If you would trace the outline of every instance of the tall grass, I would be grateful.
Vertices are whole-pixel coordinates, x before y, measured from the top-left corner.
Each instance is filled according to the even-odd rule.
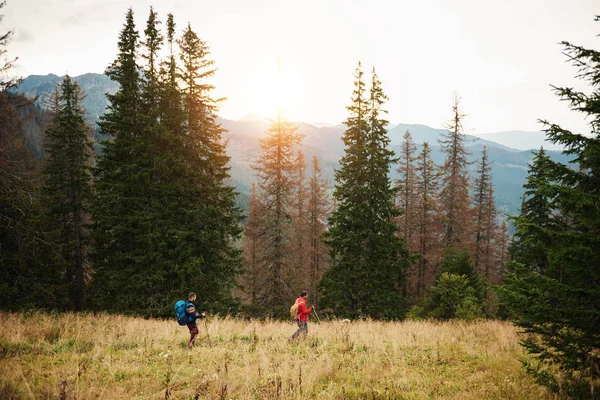
[[[186,327],[179,327],[174,320],[148,320],[123,316],[66,314],[54,315],[40,313],[24,314],[0,313],[0,398],[5,399],[159,399],[400,399],[540,399],[548,395],[525,374],[519,365],[523,356],[515,329],[508,323],[495,321],[463,322],[379,322],[375,321],[310,323],[308,338],[291,343],[287,341],[296,324],[276,321],[246,321],[227,318],[208,319],[208,336],[203,322],[199,320],[201,335],[192,351],[185,350],[189,334]]]

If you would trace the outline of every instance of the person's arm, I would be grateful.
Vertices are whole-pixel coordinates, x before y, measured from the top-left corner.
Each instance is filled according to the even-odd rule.
[[[312,313],[312,306],[311,308],[307,310],[305,302],[300,302],[298,309],[299,314],[306,315],[310,314],[311,311]]]
[[[195,307],[193,303],[187,303],[186,306],[186,313],[188,317],[188,321],[192,322],[196,320],[197,319],[199,314],[196,311]]]

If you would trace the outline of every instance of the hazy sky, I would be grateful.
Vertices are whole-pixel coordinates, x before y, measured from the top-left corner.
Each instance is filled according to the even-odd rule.
[[[169,12],[173,12],[179,33],[189,21],[193,28],[210,46],[218,71],[213,81],[217,88],[217,95],[228,97],[221,110],[222,117],[236,119],[251,111],[271,115],[276,105],[277,57],[281,59],[280,85],[283,89],[282,100],[291,120],[339,122],[346,118],[353,80],[352,74],[359,59],[368,73],[375,67],[390,100],[386,105],[391,122],[418,123],[440,128],[451,116],[451,104],[455,91],[462,97],[466,133],[477,134],[507,130],[540,130],[539,118],[546,118],[577,131],[586,130],[585,123],[554,96],[549,85],[584,87],[574,77],[576,70],[566,62],[559,41],[564,40],[599,49],[600,24],[593,21],[594,15],[600,14],[600,0],[364,0],[306,0],[302,1],[246,0],[8,0],[1,29],[15,28],[15,37],[9,48],[11,55],[19,57],[17,71],[20,76],[51,73],[77,75],[88,72],[102,72],[116,56],[118,36],[128,7],[133,6],[138,29],[143,32],[150,5],[154,5],[163,22]]]

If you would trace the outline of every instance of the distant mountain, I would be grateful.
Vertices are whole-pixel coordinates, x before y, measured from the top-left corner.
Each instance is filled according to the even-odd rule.
[[[108,105],[108,101],[106,97],[106,93],[114,94],[118,88],[118,84],[105,75],[93,73],[88,73],[83,75],[72,77],[73,81],[77,82],[86,94],[86,98],[81,102],[86,111],[88,120],[92,123],[97,122],[99,116],[103,115]],[[48,95],[52,93],[57,85],[61,83],[64,77],[60,77],[54,74],[47,75],[31,75],[24,79],[15,90],[32,98],[38,96],[37,104],[43,107]]]
[[[541,143],[548,150],[553,149],[552,145],[544,142],[545,136],[540,132],[511,131],[485,134],[481,138],[467,135],[467,146],[471,154],[469,160],[475,162],[480,158],[483,146],[487,146],[492,164],[492,174],[498,210],[510,214],[517,214],[529,163],[534,155],[527,149],[539,149]],[[227,151],[231,158],[231,172],[233,184],[238,188],[240,205],[245,206],[252,183],[256,178],[251,166],[255,163],[260,151],[258,138],[264,137],[271,124],[267,118],[255,113],[250,113],[238,120],[218,119],[223,128],[227,130],[226,137],[228,141]],[[314,155],[319,158],[323,171],[329,182],[333,184],[334,170],[339,168],[339,161],[344,153],[344,146],[341,138],[346,127],[342,125],[301,123],[297,123],[300,133],[305,134],[302,146],[308,164]],[[115,92],[119,86],[103,74],[89,74],[73,77],[88,95],[83,103],[91,123],[95,123],[99,116],[103,114],[108,104],[105,94]],[[432,128],[424,124],[390,124],[389,134],[392,148],[398,151],[406,131],[410,131],[420,151],[424,142],[428,142],[432,149],[432,157],[439,166],[443,163],[444,157],[437,141],[446,130]],[[18,86],[17,90],[31,97],[39,95],[38,105],[43,105],[43,99],[63,79],[59,76],[51,74],[43,76],[37,75],[29,76]],[[27,140],[39,144],[44,142],[39,137],[41,130],[31,129]],[[551,157],[562,162],[568,162],[568,157],[557,151],[548,151]],[[477,166],[473,163],[470,167],[473,176]],[[393,178],[398,177],[395,169],[390,173]]]
[[[269,119],[266,117],[257,113],[252,112],[245,115],[238,120],[239,121],[254,121],[265,122],[269,122]]]
[[[514,131],[509,131],[493,133],[486,133],[478,135],[483,139],[495,142],[515,149],[524,150],[529,150],[533,149],[538,150],[542,147],[547,150],[563,151],[562,145],[554,144],[548,141],[545,133],[537,131],[520,131],[516,130]]]
[[[467,147],[471,154],[468,159],[472,162],[469,169],[473,178],[484,146],[488,148],[489,157],[492,162],[492,178],[497,206],[500,212],[508,214],[518,213],[529,164],[533,157],[532,151],[521,151],[487,140],[467,135]],[[222,126],[228,130],[227,137],[229,141],[228,152],[231,157],[232,171],[232,179],[240,190],[247,191],[255,180],[255,175],[251,168],[260,152],[258,137],[264,137],[270,125],[268,122],[220,120]],[[339,168],[339,159],[344,155],[344,146],[341,138],[345,128],[341,126],[319,128],[308,124],[300,124],[299,131],[304,134],[303,149],[307,161],[315,154],[322,164],[323,171],[330,182],[333,182],[334,170]],[[389,132],[392,148],[399,152],[404,132],[408,129],[417,144],[418,151],[421,151],[423,142],[429,142],[432,150],[432,158],[437,165],[442,165],[445,157],[437,141],[441,134],[448,131],[441,129],[436,129],[423,125],[415,125],[399,124]],[[570,159],[560,152],[547,151],[553,159],[566,163]],[[398,178],[395,169],[391,173],[392,178]]]
[[[325,127],[329,128],[334,126],[335,125],[328,122],[323,121],[319,121],[317,122],[308,122],[312,125],[318,128],[325,128]]]

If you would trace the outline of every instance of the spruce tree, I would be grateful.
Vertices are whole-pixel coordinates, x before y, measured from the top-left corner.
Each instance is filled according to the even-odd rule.
[[[438,201],[439,189],[438,184],[440,172],[431,157],[431,149],[426,141],[417,159],[416,171],[417,175],[416,190],[418,198],[417,205],[418,209],[416,217],[417,223],[418,250],[416,286],[418,295],[423,296],[427,287],[432,284],[437,271],[435,269],[443,253],[442,233],[443,229],[439,216],[439,208]]]
[[[107,96],[109,103],[107,111],[99,120],[100,131],[110,139],[103,143],[103,150],[94,170],[95,199],[92,210],[93,224],[92,236],[94,241],[94,274],[90,289],[90,295],[96,307],[125,312],[140,312],[156,300],[148,300],[154,289],[148,287],[148,279],[153,279],[146,269],[148,265],[148,236],[152,231],[152,223],[149,213],[151,197],[149,193],[152,184],[149,169],[144,128],[146,120],[143,116],[140,68],[137,63],[139,43],[139,35],[135,27],[132,8],[127,11],[125,23],[119,37],[117,59],[106,69],[106,74],[120,86],[117,92]]]
[[[294,178],[295,179],[291,205],[291,259],[292,263],[291,268],[296,272],[294,280],[290,284],[290,289],[295,293],[299,293],[303,290],[307,289],[310,281],[308,234],[307,214],[308,202],[308,190],[306,178],[306,164],[303,153],[300,149],[296,155]]]
[[[179,46],[181,64],[178,70],[179,77],[182,83],[181,91],[183,99],[184,126],[186,136],[184,158],[189,165],[191,181],[194,185],[191,210],[200,225],[193,241],[193,260],[188,260],[188,279],[204,293],[213,308],[222,309],[236,306],[231,301],[231,291],[236,284],[236,277],[241,270],[241,253],[234,243],[240,239],[242,228],[240,224],[241,212],[235,203],[236,193],[231,183],[229,157],[226,152],[226,142],[223,137],[224,130],[217,121],[217,113],[222,99],[217,99],[211,94],[214,87],[209,81],[216,71],[213,60],[209,59],[210,50],[206,42],[202,41],[188,24],[181,37],[177,42]]]
[[[484,147],[477,171],[478,175],[474,183],[473,206],[475,212],[474,214],[475,238],[473,256],[476,270],[490,282],[492,279],[496,256],[495,251],[495,240],[497,236],[498,227],[497,222],[497,214],[494,196],[494,191],[491,176],[491,168],[486,145]]]
[[[493,186],[491,180],[491,170],[487,147],[484,145],[477,172],[477,176],[474,183],[474,189],[472,206],[474,210],[473,223],[475,230],[475,234],[472,252],[475,269],[485,280],[484,293],[487,302],[486,311],[491,312],[491,298],[487,288],[489,283],[498,283],[497,278],[499,274],[495,273],[498,268],[496,256],[496,245],[495,240],[497,236],[496,208],[493,196]]]
[[[404,135],[404,139],[400,147],[400,154],[398,158],[398,165],[397,172],[399,177],[396,181],[398,192],[397,201],[400,213],[397,219],[400,237],[406,242],[408,248],[412,253],[416,253],[418,249],[416,221],[416,213],[417,203],[416,192],[415,153],[417,149],[415,144],[409,131],[407,130]],[[407,273],[404,290],[403,294],[412,297],[418,290],[418,269],[416,264],[411,264]]]
[[[517,234],[516,249],[514,253],[513,272],[509,277],[505,292],[508,307],[527,336],[522,345],[537,361],[524,364],[538,381],[562,396],[576,398],[594,398],[600,387],[600,354],[597,347],[600,342],[600,265],[597,258],[600,253],[600,129],[600,52],[563,42],[565,53],[579,70],[578,76],[590,85],[591,93],[587,94],[571,88],[554,87],[561,100],[568,102],[572,109],[583,113],[589,122],[590,133],[578,134],[543,120],[549,141],[565,146],[564,152],[572,157],[571,166],[544,158],[540,151],[533,165],[539,164],[529,182],[530,186],[520,218],[515,219]],[[530,251],[544,247],[543,258],[531,257]],[[540,227],[534,227],[536,217],[542,218]],[[544,220],[539,212],[544,209],[548,211]]]
[[[239,278],[241,285],[242,296],[251,314],[260,314],[259,306],[259,299],[262,295],[264,282],[263,278],[266,273],[265,268],[265,245],[264,240],[266,233],[265,221],[263,217],[265,214],[265,209],[258,195],[255,182],[253,183],[250,197],[248,205],[249,209],[247,217],[244,226],[244,230],[242,239],[243,261],[244,269],[243,273]]]
[[[329,191],[328,184],[322,173],[317,157],[314,155],[312,165],[312,172],[309,183],[308,209],[307,213],[308,235],[310,271],[308,288],[312,294],[312,299],[315,304],[319,304],[319,294],[317,288],[320,281],[323,275],[329,268],[329,263],[328,250],[323,240],[327,227],[327,220],[331,207],[328,193]]]
[[[56,248],[60,255],[63,283],[68,289],[68,296],[71,301],[71,308],[78,311],[83,309],[84,276],[89,274],[87,257],[89,239],[87,227],[91,197],[90,189],[92,144],[90,137],[90,128],[85,121],[85,113],[81,105],[83,95],[78,85],[67,75],[60,86],[60,94],[56,114],[49,128],[45,133],[45,142],[47,158],[44,171],[46,177],[44,189],[44,205],[48,214],[49,229],[54,233]]]
[[[297,132],[297,127],[279,116],[273,121],[267,136],[260,139],[261,152],[253,168],[256,171],[259,185],[259,193],[264,209],[262,217],[265,231],[264,240],[263,268],[266,272],[263,277],[262,292],[258,300],[258,305],[272,316],[279,317],[286,315],[288,305],[293,299],[294,294],[290,282],[297,280],[296,276],[298,272],[293,269],[294,264],[290,257],[291,253],[292,221],[291,217],[293,196],[296,189],[296,184],[297,161],[295,152],[303,137]]]
[[[344,134],[345,154],[340,161],[341,168],[335,172],[336,184],[334,194],[338,206],[332,215],[328,241],[332,249],[334,264],[323,277],[321,302],[324,307],[331,307],[336,315],[353,318],[368,316],[379,318],[396,318],[403,315],[404,301],[401,293],[408,256],[404,244],[397,236],[398,229],[395,220],[399,212],[394,204],[397,189],[392,186],[388,173],[394,160],[394,153],[389,148],[389,140],[385,126],[387,122],[382,116],[386,112],[381,108],[386,99],[377,76],[373,70],[370,91],[367,95],[360,62],[355,72],[355,79],[351,105],[347,107],[350,115],[346,121],[347,128]]]
[[[21,122],[18,108],[32,101],[23,96],[14,94],[6,90],[0,90],[0,270],[0,308],[14,310],[29,307],[44,307],[55,308],[64,299],[57,293],[61,293],[61,276],[56,264],[58,256],[39,222],[43,217],[39,197],[40,180],[38,167],[26,146],[26,142],[20,130]]]
[[[447,125],[448,133],[443,135],[443,138],[438,140],[442,150],[446,155],[445,161],[442,167],[440,200],[442,213],[445,226],[444,237],[446,247],[452,246],[467,247],[472,243],[470,224],[472,211],[470,207],[469,186],[470,188],[467,158],[469,154],[465,144],[465,136],[462,132],[462,121],[464,116],[459,109],[459,98],[456,97],[453,104],[453,117]]]
[[[543,275],[549,265],[548,250],[552,237],[552,231],[564,229],[561,218],[552,205],[551,179],[550,174],[551,160],[543,148],[536,152],[529,169],[526,182],[523,186],[525,190],[519,216],[511,217],[515,226],[514,242],[511,248],[511,255],[514,260]]]
[[[27,147],[26,141],[21,131],[22,121],[20,110],[32,104],[32,100],[9,90],[20,81],[14,78],[6,80],[4,74],[12,68],[16,58],[4,58],[7,54],[6,46],[12,37],[13,30],[0,33],[0,54],[4,61],[0,66],[0,125],[0,308],[14,310],[26,308],[41,307],[56,308],[62,300],[57,294],[61,289],[61,276],[56,263],[58,256],[51,242],[40,225],[43,215],[40,204],[40,193],[41,179],[38,166]],[[6,1],[0,1],[0,9],[6,5]]]
[[[407,130],[404,135],[404,139],[401,145],[399,160],[399,166],[397,170],[399,177],[396,182],[398,189],[398,205],[402,213],[398,219],[401,237],[405,240],[410,251],[415,252],[417,247],[415,223],[416,203],[416,177],[415,164],[416,158],[415,154],[417,149],[415,144],[409,131]]]

